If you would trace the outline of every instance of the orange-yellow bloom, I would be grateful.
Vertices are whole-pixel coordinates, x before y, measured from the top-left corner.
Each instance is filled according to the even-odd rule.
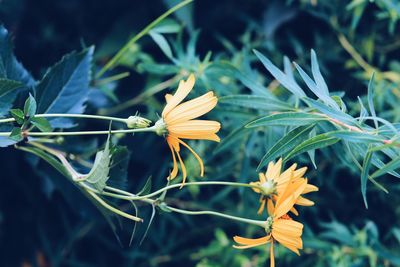
[[[183,103],[181,103],[191,91],[195,83],[195,78],[193,74],[185,81],[181,80],[175,95],[166,94],[165,97],[167,103],[162,113],[162,118],[155,124],[166,133],[166,139],[172,154],[173,162],[173,168],[168,179],[174,179],[178,173],[178,167],[177,158],[180,165],[184,183],[187,177],[187,173],[185,165],[180,155],[180,151],[181,145],[187,148],[194,156],[198,160],[200,167],[200,175],[204,176],[204,165],[202,160],[198,154],[186,143],[180,139],[211,140],[219,143],[220,139],[216,134],[221,127],[219,122],[208,120],[196,120],[196,119],[212,110],[216,105],[218,100],[212,91],[201,96]]]
[[[294,164],[285,171],[281,173],[282,163],[282,159],[279,159],[277,163],[270,162],[265,173],[259,173],[259,181],[249,183],[258,186],[262,189],[257,188],[253,188],[254,191],[261,194],[260,199],[260,207],[258,211],[258,215],[262,213],[267,203],[269,207],[273,205],[273,200],[276,200],[276,197],[280,195],[282,191],[286,186],[289,181],[306,180],[306,186],[302,194],[306,194],[310,192],[318,191],[318,187],[307,183],[307,178],[303,177],[308,167],[304,167],[296,170],[298,164]],[[314,205],[314,202],[306,198],[299,196],[295,204],[303,206],[310,206]],[[294,214],[298,215],[298,214],[295,208],[290,209]]]
[[[301,179],[293,180],[293,176],[291,176],[286,184],[282,189],[281,194],[278,195],[275,206],[269,207],[270,216],[266,221],[265,232],[266,230],[266,236],[255,239],[245,238],[237,236],[234,237],[234,241],[240,244],[233,247],[240,249],[245,249],[270,243],[270,266],[275,267],[274,250],[274,242],[278,242],[287,248],[300,255],[299,250],[303,248],[303,245],[301,237],[303,229],[303,224],[300,223],[291,219],[287,214],[291,210],[306,187],[307,183],[306,179]]]

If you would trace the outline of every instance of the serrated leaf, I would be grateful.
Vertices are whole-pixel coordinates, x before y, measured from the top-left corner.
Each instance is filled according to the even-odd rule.
[[[111,159],[110,158],[110,134],[107,139],[106,144],[104,150],[97,152],[93,166],[89,173],[84,179],[84,181],[89,183],[96,189],[101,192],[103,191],[109,178],[110,164]]]
[[[53,130],[49,122],[46,118],[40,117],[33,117],[30,121],[32,125],[36,126],[40,131],[45,132],[51,132]]]
[[[310,113],[294,112],[286,112],[274,114],[257,119],[249,123],[244,127],[248,128],[252,128],[256,127],[276,125],[283,126],[300,126],[314,124],[320,121],[325,121],[328,119],[320,115]]]
[[[82,114],[85,108],[84,104],[87,98],[89,91],[89,84],[91,73],[91,66],[93,54],[93,46],[78,53],[74,52],[63,57],[61,61],[57,63],[51,68],[47,72],[43,78],[36,87],[36,94],[38,105],[38,113],[44,114],[47,113],[65,113]],[[53,118],[49,121],[54,128],[66,128],[74,126],[71,119],[63,118]]]
[[[284,102],[277,99],[266,96],[246,95],[232,95],[219,98],[219,103],[229,104],[252,109],[256,109],[270,111],[282,111],[292,110],[293,108],[289,105]]]
[[[286,156],[284,160],[286,161],[295,156],[313,149],[319,149],[335,144],[341,139],[333,137],[328,134],[320,134],[305,141],[296,147]]]
[[[20,109],[11,109],[10,112],[11,116],[15,119],[18,124],[21,125],[24,123],[24,112]]]
[[[304,92],[296,82],[289,77],[278,68],[268,59],[266,57],[256,50],[253,50],[256,55],[264,66],[279,83],[294,94],[295,95],[301,98],[307,96]]]
[[[23,140],[22,132],[21,128],[16,127],[14,128],[13,128],[9,136],[10,139],[14,141],[18,142]]]
[[[29,96],[26,100],[24,106],[24,114],[26,118],[30,118],[34,116],[36,114],[37,106],[36,100],[34,98],[30,93]]]
[[[14,101],[16,97],[18,92],[25,87],[33,86],[35,82],[31,76],[25,69],[17,60],[13,54],[13,48],[10,36],[7,30],[0,24],[0,78],[3,79],[16,82],[19,82],[25,86],[8,90],[7,91],[5,87],[3,92],[8,91],[4,94],[0,94],[0,117],[7,114],[12,107]],[[9,87],[12,83],[7,82]],[[12,87],[17,86],[15,83]]]
[[[361,176],[361,191],[363,198],[365,206],[368,210],[368,205],[366,193],[367,188],[367,184],[371,162],[371,161],[373,153],[374,152],[368,151],[365,156],[363,162]]]
[[[145,185],[143,187],[137,194],[138,195],[145,195],[151,192],[152,182],[152,177],[150,176],[146,181]]]
[[[278,157],[283,155],[289,151],[291,151],[294,147],[303,142],[308,138],[310,131],[314,128],[314,124],[310,126],[303,126],[295,128],[280,139],[279,139],[273,147],[271,147],[261,160],[257,168],[257,172],[258,171],[267,164],[274,159]]]

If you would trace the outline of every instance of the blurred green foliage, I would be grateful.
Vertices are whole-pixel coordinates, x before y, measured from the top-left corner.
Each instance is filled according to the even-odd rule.
[[[197,79],[192,98],[212,89],[220,98],[220,104],[207,117],[221,121],[221,144],[196,141],[190,143],[205,160],[207,180],[248,182],[257,180],[257,168],[263,171],[267,161],[292,154],[295,158],[287,159],[309,167],[307,177],[321,189],[311,197],[317,205],[301,212],[300,219],[305,225],[303,254],[300,258],[281,246],[277,251],[278,266],[400,266],[400,188],[395,168],[384,164],[390,162],[399,163],[399,151],[393,145],[371,152],[376,140],[361,134],[355,135],[337,132],[328,136],[322,134],[336,130],[333,126],[312,116],[306,112],[317,110],[334,118],[362,124],[363,130],[374,131],[376,118],[382,138],[393,138],[392,127],[398,132],[400,117],[400,39],[399,32],[400,2],[393,0],[311,1],[214,1],[198,0],[157,25],[150,33],[131,46],[115,68],[98,79],[92,74],[89,82],[84,80],[87,103],[85,113],[126,117],[138,113],[156,122],[164,104],[164,94],[174,92],[179,80],[194,72]],[[114,232],[104,218],[80,192],[50,166],[36,157],[8,147],[0,149],[0,159],[2,168],[0,194],[0,252],[1,266],[210,266],[263,266],[268,259],[267,247],[241,251],[232,248],[232,236],[236,234],[256,237],[262,235],[258,229],[206,216],[190,217],[157,210],[143,242],[139,245],[148,224],[139,225],[131,241],[133,223],[124,219],[118,220]],[[22,82],[28,87],[20,95],[7,96],[15,100],[13,108],[23,110],[30,86],[41,80],[47,68],[73,50],[83,51],[69,55],[75,64],[95,73],[133,36],[178,1],[156,1],[149,3],[134,1],[53,1],[5,0],[0,3],[0,18],[11,34],[15,48],[14,53],[33,76],[7,77]],[[122,164],[128,166],[127,173],[114,168],[111,183],[132,192],[139,192],[151,175],[151,190],[163,187],[171,162],[169,151],[163,140],[154,136],[140,137],[136,135],[115,135],[112,141],[127,148],[118,147]],[[182,208],[218,210],[255,219],[258,206],[257,195],[247,190],[224,187],[188,187],[166,194],[166,201]],[[77,162],[75,166],[84,172],[88,170],[84,163],[92,160],[107,139],[103,137],[66,137],[61,147]],[[79,121],[78,130],[108,129],[107,122]],[[188,154],[184,158],[189,173],[198,173],[196,160]],[[376,175],[378,186],[367,182],[368,175],[383,169],[393,175]],[[141,216],[148,223],[153,211],[150,206],[138,207]],[[301,151],[299,146],[309,139],[326,142]],[[287,112],[278,125],[274,116],[277,111]],[[300,138],[290,143],[284,136],[300,133]],[[286,76],[281,80],[273,66],[284,69]],[[95,45],[91,70],[83,62],[91,62],[91,44]],[[305,72],[297,72],[291,61],[295,61]],[[0,106],[0,115],[6,114],[10,107]],[[125,210],[132,209],[131,205],[116,202]],[[315,95],[306,101],[301,103],[299,97]],[[317,65],[323,78],[314,74]],[[312,82],[303,73],[313,73]],[[191,175],[189,181],[204,179]],[[299,110],[308,114],[297,117]],[[295,148],[304,153],[294,155]],[[312,122],[304,124],[305,116]],[[312,57],[311,48],[318,57]],[[38,122],[42,128],[47,122]]]

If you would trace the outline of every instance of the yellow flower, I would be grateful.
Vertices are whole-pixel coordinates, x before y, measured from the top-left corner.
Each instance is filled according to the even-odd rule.
[[[260,207],[258,211],[258,215],[262,213],[267,203],[269,207],[273,206],[273,201],[276,197],[280,195],[282,191],[286,186],[291,178],[291,181],[304,180],[306,181],[306,186],[302,194],[306,194],[310,192],[318,191],[318,187],[307,183],[307,179],[303,177],[308,167],[304,167],[296,170],[298,164],[294,164],[282,173],[281,174],[282,162],[281,157],[276,164],[269,162],[266,173],[259,173],[259,181],[255,182],[252,182],[249,184],[256,185],[262,189],[257,188],[253,188],[254,191],[261,194],[260,199]],[[306,198],[300,196],[297,200],[296,205],[306,206],[310,206],[314,205],[314,202]],[[290,210],[295,214],[298,215],[297,211],[294,207]]]
[[[200,167],[200,175],[204,176],[204,165],[202,160],[198,154],[187,144],[180,139],[211,140],[219,143],[220,139],[216,134],[221,127],[219,122],[208,120],[194,120],[210,111],[216,106],[218,100],[212,91],[201,96],[183,103],[181,103],[193,88],[195,81],[193,73],[186,81],[181,80],[175,95],[166,94],[165,97],[167,103],[162,113],[162,118],[156,124],[160,130],[159,133],[166,133],[166,139],[172,154],[173,160],[173,168],[168,179],[174,179],[178,173],[178,168],[177,157],[180,165],[183,178],[183,185],[187,176],[186,168],[180,154],[181,145],[187,148],[194,156],[198,160]]]
[[[266,236],[254,239],[236,236],[232,239],[240,245],[236,245],[233,247],[240,249],[245,249],[270,243],[270,266],[275,267],[274,248],[274,242],[278,242],[298,255],[300,255],[299,250],[303,248],[303,245],[301,237],[303,229],[303,224],[300,223],[291,219],[287,214],[292,208],[306,187],[307,183],[306,179],[298,179],[293,182],[293,176],[291,177],[282,190],[281,194],[278,195],[275,207],[271,207],[270,211],[272,212],[266,221],[265,232],[266,230]]]

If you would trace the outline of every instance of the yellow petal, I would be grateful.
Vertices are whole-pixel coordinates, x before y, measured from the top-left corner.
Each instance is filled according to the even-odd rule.
[[[270,250],[270,267],[275,267],[275,263],[274,252],[274,243],[275,242],[271,241]]]
[[[295,215],[298,216],[299,214],[297,210],[293,207],[289,210]],[[296,202],[296,204],[297,204],[297,203]]]
[[[219,142],[220,140],[218,136],[215,133],[219,131],[220,127],[220,123],[216,121],[202,120],[191,120],[189,121],[185,121],[180,123],[176,123],[169,126],[167,126],[169,134],[172,134],[180,138],[189,139],[206,140],[210,140]]]
[[[213,92],[209,92],[201,96],[191,100],[183,103],[177,106],[167,114],[163,116],[164,120],[168,126],[178,123],[190,120],[201,116],[207,113],[213,109],[216,105],[218,101]]]
[[[260,186],[260,182],[250,182],[250,185],[255,186]],[[261,193],[261,191],[257,188],[256,187],[252,187],[253,191],[255,191],[257,193]]]
[[[304,206],[313,206],[314,204],[314,202],[308,199],[301,196],[300,195],[296,202],[297,205]]]
[[[202,160],[198,154],[188,145],[184,142],[182,140],[178,139],[178,142],[187,148],[194,156],[197,160],[200,166],[200,176],[204,176],[204,165]]]
[[[274,213],[275,208],[272,200],[270,199],[268,199],[267,206],[268,213],[271,217]]]
[[[266,201],[265,198],[261,197],[260,200],[260,207],[257,213],[260,215],[261,213],[262,215],[263,209],[264,211]]]
[[[276,164],[269,164],[268,167],[266,174],[265,174],[267,179],[272,179],[274,180],[278,178],[280,174],[282,165],[282,158],[280,158]]]
[[[266,178],[264,174],[263,173],[259,173],[259,180],[261,183],[265,183],[266,182]]]
[[[182,184],[180,188],[182,188],[184,185],[186,180],[187,174],[185,165],[178,151],[177,153],[176,153],[180,163],[182,174],[183,178],[182,179]]]
[[[315,186],[311,184],[307,184],[305,189],[302,194],[306,194],[310,192],[314,192],[319,191],[318,187]]]
[[[307,170],[307,167],[303,167],[299,169],[294,171],[294,179],[302,178]]]
[[[182,80],[179,83],[179,84],[178,88],[176,92],[172,97],[167,97],[166,95],[167,101],[167,103],[162,113],[162,117],[163,117],[167,116],[169,112],[173,110],[179,103],[183,101],[183,100],[189,93],[192,89],[194,85],[195,81],[195,77],[192,73],[188,78],[186,82]]]
[[[300,237],[302,234],[303,228],[303,224],[298,222],[291,219],[275,219],[273,223],[272,229],[272,233],[273,237],[276,233],[280,233],[288,237]]]
[[[233,238],[235,242],[241,245],[248,246],[257,246],[265,244],[269,242],[271,237],[270,235],[254,239],[241,237],[239,236],[234,236]]]
[[[167,179],[171,180],[175,178],[176,177],[178,172],[178,168],[177,164],[174,150],[171,144],[168,141],[168,145],[171,151],[173,159],[173,169],[169,176],[168,175]]]
[[[274,216],[278,218],[282,216],[288,212],[293,207],[301,193],[303,192],[305,187],[307,183],[307,179],[301,179],[293,182],[289,182],[284,190],[281,195],[279,195],[277,200],[276,202]]]

